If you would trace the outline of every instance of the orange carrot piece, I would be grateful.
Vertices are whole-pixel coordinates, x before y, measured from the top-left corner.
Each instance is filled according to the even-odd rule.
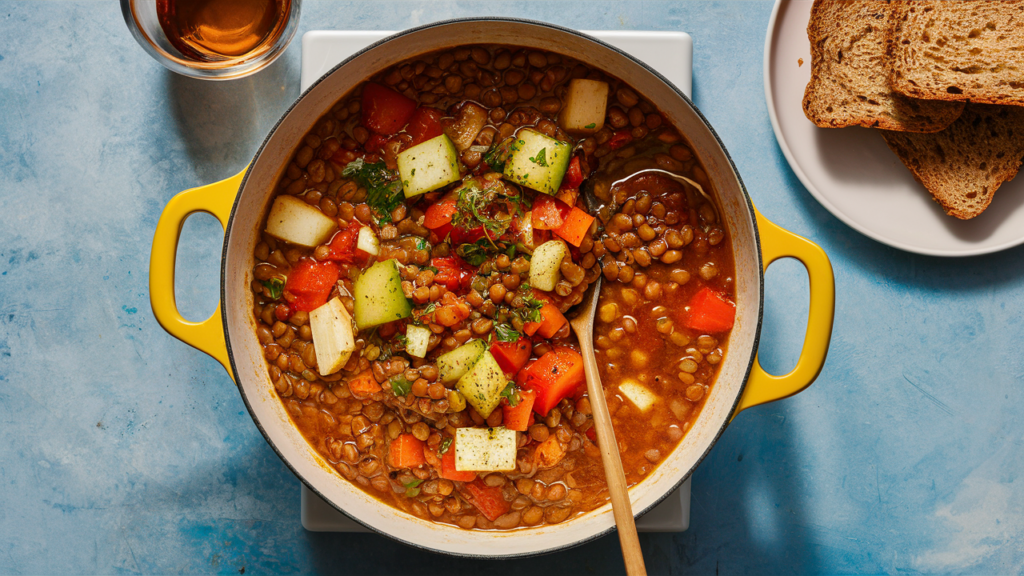
[[[425,463],[424,451],[425,443],[414,436],[410,433],[406,433],[399,436],[391,442],[389,449],[389,462],[393,468],[414,468],[420,466]]]
[[[556,234],[578,248],[588,232],[595,218],[579,208],[573,207],[561,226],[555,230]]]
[[[527,335],[532,336],[538,333],[545,338],[550,338],[556,334],[568,321],[558,308],[550,302],[546,302],[540,310],[542,318],[541,322],[528,322],[524,324],[523,330]]]
[[[349,389],[355,398],[364,398],[381,391],[381,387],[376,381],[370,368],[352,378],[348,383]]]

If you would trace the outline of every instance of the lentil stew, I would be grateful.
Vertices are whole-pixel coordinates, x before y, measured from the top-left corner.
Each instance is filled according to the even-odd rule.
[[[605,276],[594,341],[628,483],[639,483],[675,448],[697,418],[724,354],[734,315],[733,259],[726,229],[714,205],[694,190],[665,177],[642,175],[613,188],[612,182],[651,166],[687,176],[712,192],[708,178],[682,137],[649,102],[626,84],[560,54],[483,44],[424,55],[385,70],[345,96],[306,135],[282,173],[253,262],[254,321],[272,383],[298,429],[339,474],[381,500],[418,517],[472,529],[509,529],[558,523],[608,502],[578,350],[564,316],[595,279]],[[580,191],[592,190],[597,209],[588,210]]]

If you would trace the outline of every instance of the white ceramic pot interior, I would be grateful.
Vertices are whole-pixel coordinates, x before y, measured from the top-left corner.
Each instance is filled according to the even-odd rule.
[[[681,443],[649,477],[631,490],[634,511],[640,513],[654,506],[688,476],[725,427],[740,395],[755,351],[760,318],[761,276],[759,249],[751,207],[731,164],[720,143],[693,108],[670,85],[612,48],[590,39],[553,27],[524,22],[487,20],[444,23],[410,32],[359,54],[308,90],[277,126],[257,156],[239,195],[225,241],[223,268],[223,306],[228,340],[238,384],[257,424],[278,453],[305,483],[340,510],[368,527],[413,545],[453,554],[486,557],[502,557],[540,553],[570,546],[601,535],[615,525],[609,505],[558,525],[506,532],[469,531],[422,520],[385,505],[342,478],[316,453],[291,422],[268,377],[261,346],[255,336],[250,287],[254,247],[258,240],[261,223],[278,179],[302,136],[337,100],[370,75],[416,55],[458,45],[479,43],[519,45],[570,55],[626,81],[654,103],[682,133],[708,173],[726,221],[735,255],[738,315],[717,380],[696,423]]]

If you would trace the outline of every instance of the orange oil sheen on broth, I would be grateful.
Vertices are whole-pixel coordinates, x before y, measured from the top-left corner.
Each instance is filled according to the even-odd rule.
[[[186,57],[198,61],[214,62],[239,58],[274,42],[284,29],[292,0],[157,0],[157,10],[160,24],[170,43]]]

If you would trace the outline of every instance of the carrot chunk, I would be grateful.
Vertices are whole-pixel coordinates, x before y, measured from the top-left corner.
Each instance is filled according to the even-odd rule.
[[[531,365],[522,388],[536,392],[537,396],[533,410],[544,417],[562,400],[575,394],[586,382],[583,367],[583,359],[579,352],[565,346],[556,346]]]
[[[579,247],[582,241],[590,229],[591,225],[595,218],[577,207],[573,207],[561,226],[555,230],[556,234],[574,246]]]
[[[526,431],[529,425],[529,419],[533,411],[533,407],[536,399],[536,393],[531,390],[523,390],[519,391],[520,399],[519,403],[514,407],[510,406],[506,400],[503,400],[502,410],[503,414],[503,425],[510,430],[521,431]]]
[[[410,433],[406,433],[400,435],[391,442],[389,449],[389,462],[393,468],[413,468],[418,467],[425,463],[424,450],[425,443],[414,436]]]
[[[354,397],[359,398],[364,398],[381,391],[381,387],[376,381],[372,374],[372,370],[368,369],[353,377],[347,384]]]
[[[687,306],[689,312],[683,312],[682,317],[683,325],[691,329],[710,334],[723,332],[731,329],[735,321],[735,304],[717,292],[705,286],[693,296]]]

